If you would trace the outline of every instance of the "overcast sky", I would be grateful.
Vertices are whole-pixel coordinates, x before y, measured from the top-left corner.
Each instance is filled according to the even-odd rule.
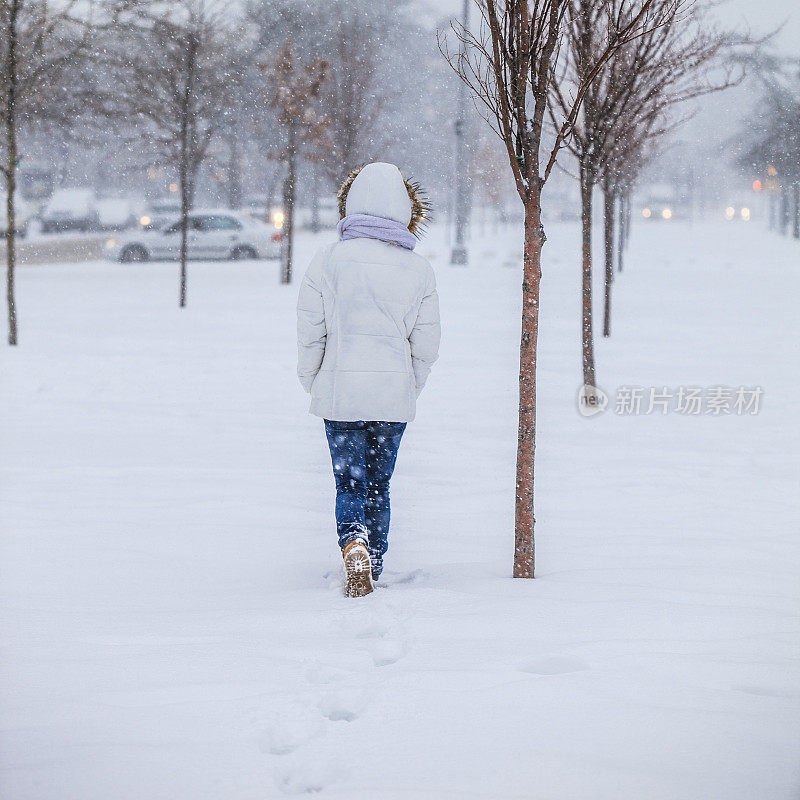
[[[742,86],[705,97],[702,101],[685,109],[691,112],[691,120],[675,129],[666,142],[665,152],[673,145],[688,145],[704,153],[705,165],[699,169],[712,169],[716,173],[720,168],[734,169],[732,161],[725,154],[731,138],[742,128],[744,121],[758,109],[758,85],[746,81]],[[756,38],[784,26],[770,47],[784,55],[800,59],[800,0],[726,0],[715,11],[721,23],[728,27],[748,32]],[[449,14],[461,15],[464,0],[417,0],[420,6],[430,9],[431,22]],[[470,22],[475,22],[477,18],[473,8]],[[696,0],[702,4],[708,0]]]
[[[785,26],[776,41],[776,46],[785,54],[800,57],[800,0],[727,0],[718,10],[719,17],[734,26],[743,24],[749,28],[754,36],[762,35],[785,22]],[[463,7],[463,0],[426,0],[433,12],[438,15],[451,14],[460,14]]]
[[[721,17],[730,20],[734,23],[743,22],[748,25],[754,34],[763,34],[785,22],[785,26],[775,43],[785,54],[800,57],[800,0],[794,0],[738,0],[730,0],[718,11]]]

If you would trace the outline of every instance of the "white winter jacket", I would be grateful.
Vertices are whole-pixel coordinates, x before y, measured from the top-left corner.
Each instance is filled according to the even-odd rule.
[[[426,259],[405,248],[373,239],[358,238],[329,245],[316,253],[301,283],[297,307],[298,375],[305,390],[311,394],[310,412],[323,418],[341,421],[374,420],[404,422],[414,420],[416,400],[438,355],[440,335],[439,308],[434,273]],[[408,226],[412,209],[400,171],[391,165],[373,163],[364,168],[352,184],[347,199],[347,214],[362,213],[394,219]]]

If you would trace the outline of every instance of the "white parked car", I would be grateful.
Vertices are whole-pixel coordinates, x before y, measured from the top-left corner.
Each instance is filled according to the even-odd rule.
[[[241,213],[224,210],[192,210],[188,220],[188,254],[190,259],[266,259],[279,257],[281,234],[275,228]],[[153,260],[177,259],[180,255],[181,233],[180,218],[173,218],[167,226],[154,230],[144,229],[109,239],[106,244],[105,253],[108,258],[126,263]]]
[[[108,198],[97,201],[98,222],[99,228],[106,231],[114,231],[132,228],[138,225],[140,215],[139,211],[140,205],[134,201],[126,198]]]
[[[181,213],[181,205],[180,200],[173,196],[150,201],[147,205],[146,209],[139,219],[141,226],[146,229],[161,229],[169,222]]]
[[[41,228],[44,233],[56,231],[71,230],[79,230],[85,232],[97,230],[99,222],[99,216],[97,208],[97,199],[93,190],[79,189],[61,189],[55,191],[45,206],[41,218]]]
[[[32,207],[22,198],[18,190],[14,192],[15,204],[15,223],[16,233],[23,238],[27,233],[29,223],[34,216]],[[7,215],[6,211],[7,199],[7,194],[3,190],[0,194],[0,237],[5,236],[6,230]]]

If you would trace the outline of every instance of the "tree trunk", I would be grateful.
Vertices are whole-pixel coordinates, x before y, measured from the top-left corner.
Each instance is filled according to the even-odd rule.
[[[624,190],[618,194],[617,209],[618,226],[617,247],[617,271],[622,273],[623,269],[624,251],[627,241],[628,219],[625,211],[626,207],[626,195]]]
[[[312,233],[318,233],[321,226],[320,222],[319,183],[319,173],[316,165],[312,165],[312,179],[311,186],[312,190],[311,205],[311,216],[310,225]]]
[[[227,190],[229,207],[233,209],[239,209],[242,204],[241,156],[240,148],[238,120],[232,127],[230,132],[229,147],[229,159],[227,171]]]
[[[187,270],[188,248],[188,225],[189,203],[188,170],[186,162],[185,144],[182,140],[182,148],[180,170],[181,217],[180,233],[181,237],[180,248],[180,284],[179,307],[185,307],[187,299]]]
[[[789,222],[789,204],[788,191],[786,186],[782,184],[780,191],[779,222],[779,233],[782,235],[786,235]]]
[[[20,0],[12,0],[9,15],[9,26],[6,36],[8,40],[5,69],[5,78],[7,85],[5,116],[6,129],[7,163],[5,171],[7,196],[6,211],[7,300],[9,325],[9,345],[16,346],[18,341],[17,330],[17,318],[15,296],[16,218],[15,200],[17,157],[16,123],[17,75],[17,21],[20,8]]]
[[[515,547],[513,573],[514,578],[533,578],[535,561],[534,518],[534,467],[536,412],[536,375],[541,265],[541,252],[545,239],[541,221],[540,195],[536,194],[527,201],[525,212],[522,296],[522,318],[520,353],[518,443],[516,471],[515,526]]]
[[[611,180],[607,177],[603,178],[604,212],[604,242],[605,246],[604,307],[603,337],[610,337],[611,297],[611,290],[614,274],[613,266],[614,256],[614,237],[616,198]]]
[[[288,171],[284,186],[284,210],[285,216],[282,255],[281,283],[290,285],[292,277],[293,242],[296,168],[297,153],[296,148],[296,130],[295,125],[289,125],[287,159]]]
[[[768,203],[769,215],[768,228],[770,231],[774,231],[776,227],[776,212],[775,193],[770,190]]]
[[[593,341],[592,297],[592,260],[591,243],[592,221],[592,198],[593,182],[586,169],[582,165],[580,173],[582,215],[582,294],[581,317],[581,332],[583,381],[586,386],[595,387],[595,367]]]
[[[626,250],[629,246],[630,236],[632,225],[632,209],[631,194],[629,190],[625,196],[624,205],[625,227],[625,235],[624,246]]]
[[[191,36],[187,45],[186,58],[186,70],[185,81],[180,111],[181,117],[179,178],[181,198],[181,232],[180,255],[180,282],[179,307],[185,307],[187,298],[188,223],[188,217],[191,200],[191,189],[189,185],[190,159],[194,158],[195,153],[190,151],[190,126],[192,122],[192,98],[198,43],[196,37]]]
[[[796,181],[793,185],[793,223],[792,228],[794,239],[800,239],[800,181]]]

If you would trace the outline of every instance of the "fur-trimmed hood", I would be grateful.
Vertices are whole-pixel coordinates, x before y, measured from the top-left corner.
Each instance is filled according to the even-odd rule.
[[[373,162],[353,171],[344,182],[337,195],[340,219],[351,214],[367,214],[394,220],[406,226],[412,234],[419,236],[422,232],[426,221],[430,215],[430,203],[418,184],[405,179],[395,165],[382,162]]]

